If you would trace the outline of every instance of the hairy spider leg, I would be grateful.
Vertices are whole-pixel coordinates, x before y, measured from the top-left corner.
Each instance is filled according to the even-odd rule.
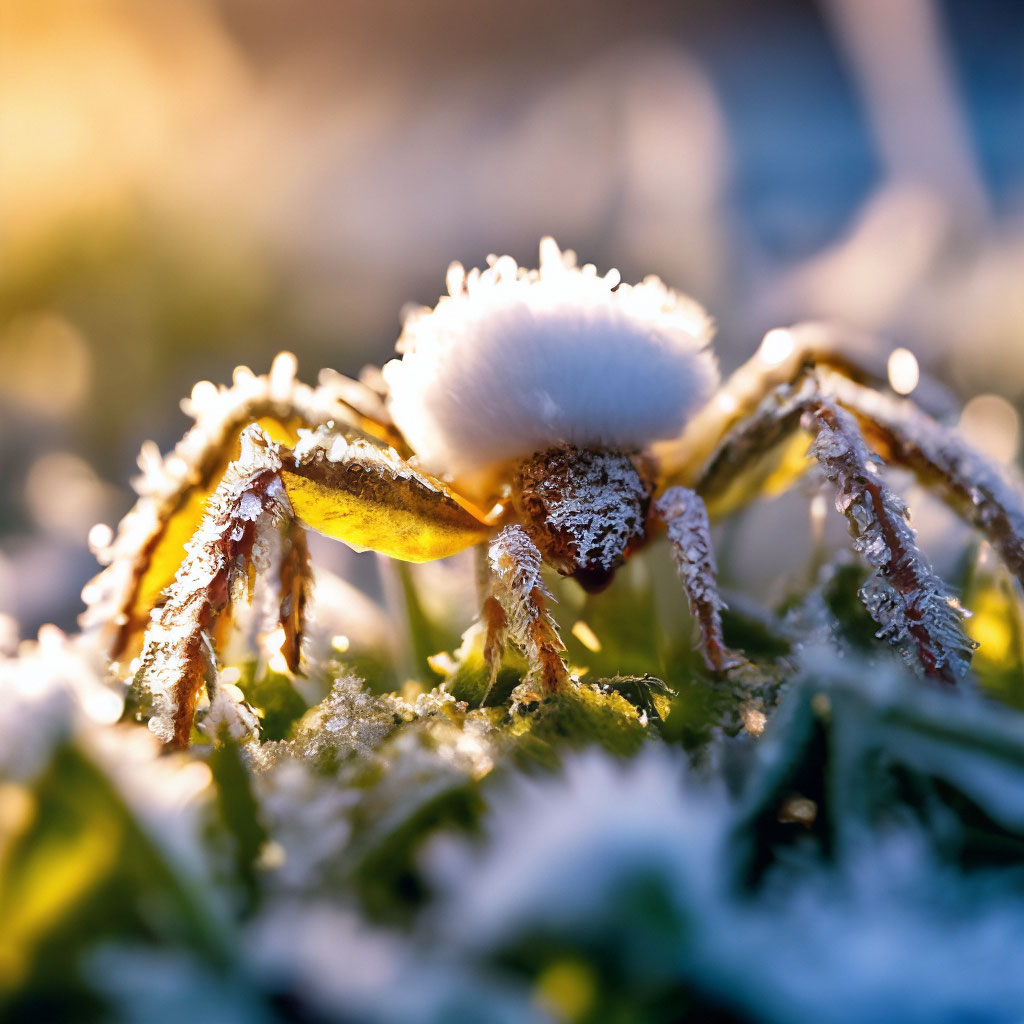
[[[328,423],[390,443],[404,452],[404,446],[391,423],[381,398],[371,387],[328,370],[321,373],[319,386],[311,388],[295,379],[295,357],[283,352],[275,359],[269,374],[257,375],[244,366],[236,369],[232,387],[218,388],[205,381],[181,405],[195,420],[195,424],[165,459],[153,444],[145,444],[138,460],[143,474],[134,484],[140,498],[122,520],[111,543],[96,548],[97,557],[107,567],[82,590],[86,608],[81,618],[82,627],[106,630],[105,643],[111,658],[129,660],[138,650],[152,611],[160,602],[184,556],[185,545],[199,527],[206,506],[230,464],[239,458],[241,432],[254,421],[274,440],[291,445],[297,440],[299,429]]]
[[[677,484],[692,487],[701,476],[708,461],[730,431],[755,413],[763,401],[781,385],[794,384],[816,368],[829,367],[854,380],[880,384],[886,380],[886,363],[877,346],[868,338],[827,323],[808,322],[769,332],[755,354],[730,375],[715,394],[688,424],[683,434],[675,439],[655,443],[652,448],[662,486]]]
[[[963,612],[952,593],[932,571],[917,546],[914,533],[906,521],[906,508],[885,483],[877,458],[867,446],[855,416],[837,403],[830,392],[821,392],[817,380],[808,376],[796,390],[784,384],[747,420],[737,425],[718,449],[696,486],[709,504],[733,504],[737,499],[735,482],[770,449],[795,436],[802,436],[805,451],[810,440],[810,454],[836,489],[836,508],[846,516],[855,547],[875,570],[859,594],[879,628],[877,635],[895,645],[913,666],[926,675],[951,684],[966,675],[974,645],[963,631]]]
[[[886,461],[910,469],[921,483],[933,490],[956,512],[986,537],[1018,580],[1024,585],[1024,490],[1012,471],[988,458],[970,445],[959,432],[945,427],[920,410],[913,402],[867,388],[830,372],[821,378],[826,392],[856,416],[871,447]]]
[[[492,525],[440,481],[414,470],[391,449],[382,449],[363,439],[349,439],[326,428],[304,432],[293,450],[275,442],[255,424],[242,433],[240,456],[229,467],[215,490],[162,607],[156,609],[146,635],[134,686],[142,707],[151,712],[150,727],[164,741],[179,747],[188,745],[198,696],[204,683],[215,682],[218,627],[233,602],[250,595],[254,575],[270,568],[271,535],[283,528],[289,536],[309,527],[359,549],[370,549],[411,562],[441,558],[482,542],[492,533]],[[292,660],[297,665],[308,582],[308,561],[304,543],[287,549],[281,560],[279,613]]]
[[[727,646],[722,633],[721,613],[724,608],[717,586],[717,569],[711,542],[708,515],[703,501],[695,491],[675,485],[666,491],[655,501],[655,511],[665,524],[674,559],[685,591],[692,616],[699,629],[701,653],[708,668],[717,673],[722,673],[745,663],[745,659]]]
[[[487,555],[491,569],[491,595],[485,600],[482,615],[485,628],[484,656],[489,672],[488,693],[496,678],[507,636],[523,651],[530,667],[530,674],[526,682],[537,687],[542,695],[549,695],[565,687],[570,679],[565,660],[565,648],[554,620],[547,608],[547,602],[553,599],[541,578],[542,555],[521,525],[507,525],[490,543]]]
[[[215,637],[221,617],[241,588],[249,589],[252,569],[259,567],[268,531],[287,519],[290,511],[280,478],[281,461],[275,444],[254,429],[243,435],[240,458],[231,463],[210,500],[200,525],[187,547],[187,552],[162,607],[154,610],[152,623],[146,632],[139,667],[132,685],[141,708],[150,714],[150,728],[163,742],[180,747],[188,746],[198,696],[204,683],[212,688],[216,681]]]
[[[305,529],[294,519],[286,518],[283,530],[283,548],[280,559],[278,585],[279,600],[278,607],[278,621],[284,635],[281,650],[288,668],[293,674],[299,672],[301,664],[301,652],[311,595],[313,576],[312,567]]]
[[[770,391],[752,415],[735,425],[705,464],[695,484],[714,516],[728,511],[771,489],[780,490],[800,477],[808,469],[808,448],[814,432],[801,429],[807,402],[817,396],[852,413],[869,447],[887,463],[911,470],[921,484],[939,496],[957,514],[989,541],[1018,580],[1024,586],[1024,488],[1012,470],[991,460],[968,443],[957,430],[944,426],[919,408],[915,402],[867,387],[830,368],[805,369],[796,385],[781,385]],[[788,446],[795,457],[780,465],[777,459],[769,468],[770,481],[757,466],[767,452]]]
[[[949,681],[964,674],[974,645],[963,634],[960,606],[922,560],[905,519],[905,508],[886,488],[863,500],[875,485],[873,454],[910,471],[989,541],[1024,586],[1024,487],[1011,469],[994,463],[911,401],[864,384],[882,384],[886,376],[878,348],[829,324],[807,323],[767,334],[758,352],[731,376],[677,440],[656,444],[653,451],[662,484],[687,483],[698,491],[715,519],[760,496],[785,489],[806,472],[815,458],[839,491],[838,505],[847,517],[856,544],[877,572],[861,594],[884,636],[912,655],[926,673]],[[877,581],[896,582],[896,608],[912,616],[898,627],[890,617],[889,595],[879,596]],[[941,390],[924,378],[917,389],[934,406]],[[847,461],[829,456],[845,452]],[[919,583],[925,589],[912,599]]]

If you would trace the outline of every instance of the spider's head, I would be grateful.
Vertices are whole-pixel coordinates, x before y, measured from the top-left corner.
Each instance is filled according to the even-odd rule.
[[[574,577],[587,592],[598,592],[608,585],[629,550],[643,541],[652,487],[638,459],[624,452],[595,448],[582,448],[565,444],[536,453],[520,463],[513,477],[512,498],[521,522],[547,562],[561,574]]]

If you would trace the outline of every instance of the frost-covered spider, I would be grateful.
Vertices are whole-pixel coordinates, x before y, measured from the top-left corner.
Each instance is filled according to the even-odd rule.
[[[776,473],[810,464],[808,449],[835,487],[858,549],[876,570],[860,592],[880,631],[926,674],[951,683],[967,670],[973,645],[963,633],[961,608],[918,553],[902,504],[888,491],[866,442],[879,454],[918,473],[988,537],[1017,576],[1024,575],[1024,505],[1015,484],[946,429],[898,397],[867,388],[881,373],[851,360],[836,332],[814,324],[769,332],[756,354],[721,386],[704,309],[651,276],[635,286],[622,285],[615,271],[602,276],[548,239],[541,242],[539,271],[520,269],[510,257],[492,259],[487,270],[448,269],[448,296],[408,317],[397,347],[402,356],[357,382],[325,370],[316,389],[297,382],[293,356],[279,355],[267,377],[239,368],[229,389],[202,382],[183,405],[197,423],[165,460],[151,446],[143,450],[139,501],[99,557],[109,565],[86,589],[86,625],[111,627],[110,651],[122,660],[142,649],[135,681],[151,695],[154,731],[169,743],[188,744],[198,693],[216,678],[216,653],[232,604],[245,596],[256,573],[273,566],[280,586],[279,618],[287,661],[297,667],[310,579],[304,528],[400,559],[422,562],[485,544],[491,577],[482,612],[487,663],[496,673],[507,637],[526,653],[534,687],[549,692],[571,683],[539,570],[544,562],[593,591],[605,586],[623,560],[661,529],[666,529],[710,669],[724,673],[743,661],[723,640],[705,500],[722,511],[750,497],[750,468],[769,453],[802,444],[798,459],[775,460]]]

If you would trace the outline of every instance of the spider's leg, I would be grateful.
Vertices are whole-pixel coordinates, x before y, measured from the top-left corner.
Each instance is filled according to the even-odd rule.
[[[763,402],[753,417],[738,425],[728,436],[709,463],[696,488],[707,501],[718,507],[733,507],[751,496],[747,493],[736,493],[735,479],[743,477],[743,469],[788,438],[803,432],[802,452],[810,440],[810,455],[818,461],[826,476],[837,488],[836,507],[847,519],[857,548],[876,571],[861,590],[860,597],[879,627],[878,635],[899,647],[906,657],[927,675],[952,683],[966,672],[974,645],[963,632],[963,613],[952,594],[928,566],[907,523],[905,506],[888,488],[852,414],[841,407],[831,396],[818,390],[815,379],[807,377],[795,391],[787,386],[780,388],[776,401]],[[785,475],[787,482],[799,475],[806,464],[804,458]]]
[[[887,359],[880,346],[873,338],[830,323],[807,322],[768,332],[755,354],[732,373],[706,405],[690,422],[680,437],[655,444],[652,449],[663,487],[675,483],[691,486],[700,478],[708,461],[730,431],[755,413],[764,400],[783,385],[794,385],[816,368],[829,367],[854,380],[881,385],[887,380]],[[934,405],[947,401],[949,397],[931,382],[922,381],[919,388],[932,387]]]
[[[187,546],[187,555],[145,635],[135,689],[152,711],[150,728],[164,740],[182,747],[188,744],[196,702],[203,683],[216,679],[215,637],[219,621],[231,603],[248,593],[253,575],[267,567],[268,531],[285,527],[285,545],[281,561],[280,624],[284,630],[286,658],[297,665],[308,581],[308,560],[301,528],[311,528],[361,549],[372,549],[403,560],[422,561],[444,557],[483,541],[492,527],[439,481],[413,469],[395,453],[359,439],[350,440],[325,428],[303,434],[293,450],[277,444],[256,425],[243,432],[240,457],[230,464],[209,502],[199,528]]]
[[[833,373],[825,373],[822,380],[828,394],[856,416],[869,443],[886,461],[908,468],[990,542],[1016,577],[1024,584],[1024,489],[1011,470],[998,464],[973,448],[957,431],[944,426],[925,413],[911,401],[880,393]]]
[[[240,434],[247,425],[257,421],[277,442],[294,443],[297,429],[328,423],[401,446],[379,397],[368,387],[337,374],[324,374],[317,389],[296,381],[294,357],[282,352],[267,375],[254,375],[246,366],[236,369],[232,387],[218,388],[208,382],[198,385],[181,407],[196,420],[194,425],[165,459],[151,443],[144,446],[138,461],[143,474],[134,484],[140,498],[121,522],[111,542],[96,549],[97,556],[107,567],[82,590],[86,608],[81,619],[82,627],[103,630],[105,643],[112,658],[129,658],[136,652],[152,609],[158,605],[184,555],[184,546],[202,521],[203,510],[229,465],[240,453]]]
[[[300,667],[302,642],[304,635],[312,581],[312,570],[305,530],[293,519],[287,519],[284,531],[284,544],[280,564],[278,620],[285,634],[281,649],[290,672],[297,673]]]
[[[668,537],[692,615],[699,627],[701,652],[709,669],[720,673],[743,664],[745,660],[726,645],[722,633],[721,612],[724,607],[717,586],[717,574],[706,507],[699,495],[686,488],[676,486],[668,489],[655,503],[655,511],[666,524]]]
[[[243,434],[241,457],[230,465],[208,504],[202,523],[189,543],[186,556],[167,594],[166,603],[155,614],[145,638],[135,685],[141,700],[151,713],[150,728],[159,738],[180,748],[188,745],[197,700],[203,684],[216,679],[215,633],[223,612],[240,590],[248,591],[250,568],[260,568],[259,552],[267,530],[275,528],[291,514],[280,476],[281,462],[277,447],[256,432]]]
[[[542,556],[521,526],[509,525],[491,541],[488,554],[493,576],[493,591],[491,599],[498,607],[485,602],[484,612],[487,631],[485,649],[489,649],[488,662],[493,677],[496,673],[505,633],[524,652],[530,667],[531,679],[536,681],[543,693],[554,693],[568,685],[570,678],[565,661],[565,648],[553,618],[547,608],[547,601],[552,599],[541,578]]]
[[[804,475],[811,464],[807,453],[811,438],[802,430],[801,421],[808,402],[819,394],[814,381],[806,380],[795,389],[783,384],[749,416],[732,427],[693,483],[706,505],[713,520],[747,504],[756,497],[780,492]]]
[[[775,400],[764,401],[752,416],[735,426],[706,465],[696,485],[713,511],[729,511],[765,489],[765,480],[748,471],[771,448],[780,446],[800,433],[803,414],[816,394],[853,413],[869,446],[887,462],[908,469],[990,542],[1015,576],[1024,584],[1024,487],[1011,468],[1000,465],[972,447],[955,429],[945,426],[920,409],[915,402],[866,387],[837,372],[821,368],[795,388],[779,387]],[[796,446],[798,457],[776,474],[775,485],[784,486],[798,477],[807,463],[803,456],[808,438]]]
[[[911,664],[918,666],[926,675],[953,684],[967,672],[975,645],[963,630],[963,610],[943,582],[931,570],[916,545],[914,532],[906,521],[906,508],[886,485],[851,413],[826,400],[808,401],[803,416],[804,427],[817,433],[811,449],[829,480],[837,487],[836,508],[846,516],[857,549],[876,570],[860,591],[861,599],[880,628],[875,635],[897,646]]]

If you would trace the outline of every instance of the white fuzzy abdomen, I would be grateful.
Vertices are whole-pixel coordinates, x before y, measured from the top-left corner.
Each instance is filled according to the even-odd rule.
[[[573,253],[562,254],[551,239],[543,240],[539,271],[520,270],[509,256],[492,261],[488,270],[465,273],[457,263],[448,272],[449,293],[433,310],[418,310],[407,319],[398,347],[404,356],[384,366],[392,417],[428,471],[455,476],[563,443],[633,450],[677,434],[718,383],[717,367],[709,349],[710,323],[702,307],[650,277],[637,286],[619,285],[617,272],[599,278],[592,266],[577,269]]]

